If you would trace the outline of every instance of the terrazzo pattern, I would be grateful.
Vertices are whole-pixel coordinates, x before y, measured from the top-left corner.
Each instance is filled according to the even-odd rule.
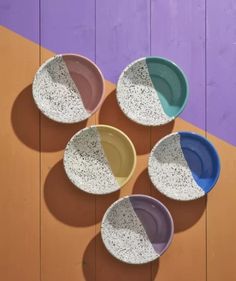
[[[94,194],[105,194],[113,192],[119,189],[120,187],[115,178],[110,167],[105,155],[101,142],[99,133],[95,126],[91,126],[80,131],[74,135],[67,145],[65,150],[64,157],[64,167],[67,174],[69,178],[72,182],[76,186],[86,192]]]
[[[158,253],[154,249],[150,241],[142,224],[136,214],[129,199],[130,198],[125,197],[117,201],[109,208],[105,214],[102,222],[101,231],[102,238],[105,245],[107,249],[113,256],[122,261],[127,263],[136,264],[141,264],[149,262],[159,257]]]
[[[75,84],[70,75],[62,55],[57,55],[50,59],[43,64],[39,69],[35,76],[33,84],[33,96],[36,103],[38,107],[46,116],[55,121],[59,122],[68,123],[72,123],[82,121],[88,118],[90,114],[85,108],[79,92]]]
[[[167,115],[164,111],[157,93],[154,87],[151,79],[149,75],[148,69],[145,58],[144,58],[130,64],[123,72],[120,77],[117,86],[117,99],[122,111],[132,120],[140,124],[145,125],[149,125],[154,126],[164,124],[170,122],[174,118]]]
[[[190,169],[185,159],[180,143],[180,136],[177,132],[164,138],[158,143],[154,147],[151,152],[148,165],[148,170],[151,180],[158,190],[165,195],[173,199],[180,200],[191,200],[199,198],[205,195],[205,192],[201,188],[195,181],[193,177]]]

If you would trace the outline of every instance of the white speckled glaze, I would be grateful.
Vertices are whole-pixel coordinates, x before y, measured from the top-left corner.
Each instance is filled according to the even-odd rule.
[[[82,101],[79,91],[76,86],[70,75],[62,55],[57,55],[47,61],[40,67],[35,76],[33,84],[33,96],[36,103],[39,109],[49,118],[55,121],[65,123],[72,123],[82,121],[86,119],[91,115],[85,108]]]
[[[185,159],[180,143],[180,135],[176,132],[165,137],[158,142],[153,148],[149,157],[148,170],[151,180],[154,185],[160,192],[169,197],[173,199],[186,201],[196,199],[201,197],[205,195],[205,193],[199,185],[196,182],[193,177],[190,169]]]
[[[126,68],[122,73],[118,81],[117,86],[117,99],[120,107],[124,114],[132,120],[140,124],[148,126],[155,126],[164,124],[170,122],[174,118],[166,115],[161,104],[160,100],[149,75],[148,69],[145,57],[130,64]]]
[[[106,248],[113,256],[122,261],[127,263],[134,264],[141,264],[149,262],[154,260],[159,257],[158,253],[154,249],[151,243],[141,222],[136,214],[128,197],[125,197],[118,200],[109,207],[104,216],[102,222],[101,229],[101,233],[102,239]]]
[[[64,167],[67,174],[69,178],[72,182],[76,186],[86,192],[94,194],[105,194],[113,192],[119,189],[120,187],[115,178],[113,174],[108,161],[105,155],[101,142],[100,136],[96,126],[91,126],[80,131],[74,135],[67,145],[64,154]]]

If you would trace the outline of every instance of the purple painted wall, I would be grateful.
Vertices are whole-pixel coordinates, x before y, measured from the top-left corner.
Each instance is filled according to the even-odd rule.
[[[0,23],[6,27],[38,43],[40,37],[37,31],[39,24],[39,9],[41,5],[41,42],[43,46],[57,53],[73,52],[82,54],[97,62],[107,79],[115,83],[122,69],[135,58],[152,54],[163,56],[173,60],[183,68],[188,76],[190,84],[190,98],[187,106],[181,117],[199,127],[208,131],[236,146],[236,132],[234,124],[236,120],[236,111],[234,107],[236,96],[235,90],[236,82],[236,2],[232,0],[219,1],[209,0],[188,1],[180,0],[119,0],[70,0],[66,1],[28,0],[1,0],[0,7]]]
[[[180,0],[158,0],[152,1],[151,14],[151,51],[152,55],[167,57],[177,63],[185,72],[189,80],[190,92],[188,103],[181,117],[188,121],[205,130],[205,0],[192,1]]]
[[[236,145],[236,0],[214,1],[207,1],[207,61],[206,59],[207,72],[207,130],[212,133],[231,143],[231,144]]]
[[[39,43],[39,0],[0,0],[0,24],[6,27],[35,42]]]

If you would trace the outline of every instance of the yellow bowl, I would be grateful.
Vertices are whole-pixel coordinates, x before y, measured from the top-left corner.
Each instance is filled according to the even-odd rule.
[[[64,164],[65,170],[70,180],[79,188],[86,192],[94,194],[105,194],[113,192],[119,189],[126,184],[133,174],[136,164],[136,154],[134,146],[128,136],[118,129],[107,125],[96,125],[83,129],[74,135],[67,145],[64,155]]]

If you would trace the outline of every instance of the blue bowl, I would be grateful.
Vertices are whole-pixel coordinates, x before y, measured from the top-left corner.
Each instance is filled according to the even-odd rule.
[[[220,160],[217,152],[213,145],[204,137],[195,133],[189,132],[177,132],[169,135],[160,140],[154,147],[151,152],[149,159],[148,169],[151,180],[156,188],[165,195],[173,199],[186,201],[196,199],[202,197],[212,189],[218,180],[220,172]]]
[[[195,133],[185,132],[179,132],[180,136],[181,146],[183,152],[186,160],[194,178],[198,185],[202,188],[205,193],[207,193],[213,188],[217,181],[219,177],[220,171],[220,161],[219,156],[215,148],[212,143],[202,136]]]

